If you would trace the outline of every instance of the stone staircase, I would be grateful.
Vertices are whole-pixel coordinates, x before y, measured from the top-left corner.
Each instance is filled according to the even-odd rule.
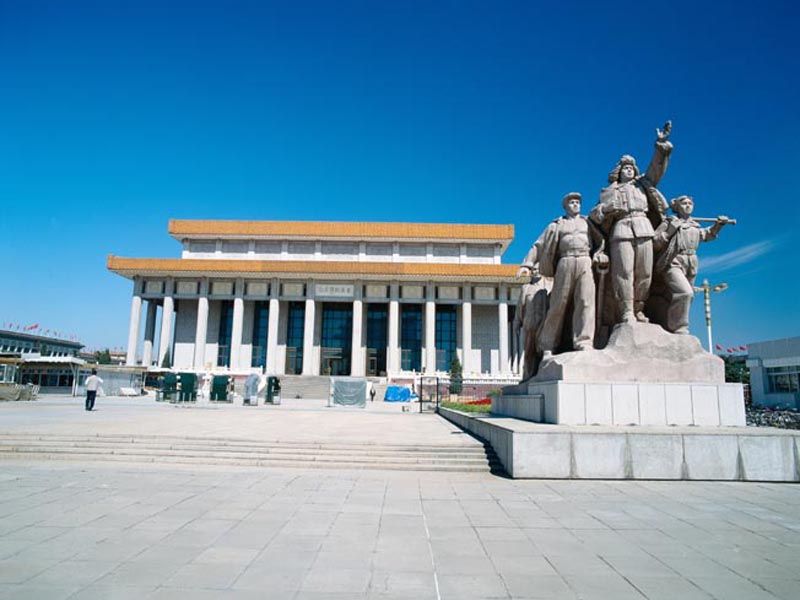
[[[368,377],[367,380],[372,383],[376,392],[375,397],[375,402],[383,401],[388,384],[386,378]]]
[[[331,378],[328,376],[311,376],[289,375],[280,375],[281,391],[281,397],[289,399],[299,398],[304,399],[328,400],[330,394]]]
[[[119,434],[75,435],[21,433],[1,433],[0,438],[0,459],[37,459],[83,461],[114,461],[142,463],[224,465],[275,467],[362,469],[414,471],[478,472],[503,473],[502,466],[490,446],[422,445],[363,444],[340,442],[302,442]]]

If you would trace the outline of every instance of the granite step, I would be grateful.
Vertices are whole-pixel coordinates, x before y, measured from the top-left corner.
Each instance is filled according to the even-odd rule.
[[[0,434],[0,457],[22,459],[83,460],[102,460],[157,463],[221,464],[251,466],[286,466],[322,468],[377,469],[420,471],[496,471],[502,467],[491,449],[480,445],[462,447],[388,446],[369,444],[345,444],[261,442],[226,440],[222,444],[215,440],[176,438],[159,438],[155,436],[92,436],[25,434]]]

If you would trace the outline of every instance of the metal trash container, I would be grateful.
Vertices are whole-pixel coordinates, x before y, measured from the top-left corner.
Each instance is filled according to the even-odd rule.
[[[219,401],[224,402],[229,401],[228,391],[230,386],[231,380],[230,376],[220,375],[213,376],[211,387],[211,394],[210,401]]]
[[[197,397],[197,375],[194,373],[182,373],[178,374],[179,386],[178,401],[196,401]]]
[[[173,401],[177,395],[178,389],[178,376],[174,373],[168,372],[164,374],[161,391],[162,391],[162,400],[167,401]]]
[[[275,376],[270,376],[267,381],[266,396],[266,401],[276,405],[281,405],[281,388],[279,378]]]

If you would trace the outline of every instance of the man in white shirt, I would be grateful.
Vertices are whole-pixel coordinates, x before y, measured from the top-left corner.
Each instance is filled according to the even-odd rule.
[[[89,411],[93,410],[98,388],[103,384],[103,380],[97,376],[97,370],[92,368],[91,375],[85,380],[86,393],[85,410]]]

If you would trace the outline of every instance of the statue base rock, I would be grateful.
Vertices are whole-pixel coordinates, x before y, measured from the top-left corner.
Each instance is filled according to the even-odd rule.
[[[691,425],[708,427],[745,426],[743,385],[724,382],[724,362],[718,357],[704,351],[695,336],[672,334],[653,324],[634,323],[616,326],[605,349],[563,353],[543,362],[536,376],[515,386],[507,386],[492,404],[492,413],[543,423],[578,425]]]
[[[724,383],[724,363],[722,359],[703,350],[699,341],[695,336],[671,334],[658,325],[642,323],[617,325],[613,330],[606,347],[601,350],[591,350],[559,354],[541,364],[538,374],[530,381],[609,382],[615,381],[661,383]]]

